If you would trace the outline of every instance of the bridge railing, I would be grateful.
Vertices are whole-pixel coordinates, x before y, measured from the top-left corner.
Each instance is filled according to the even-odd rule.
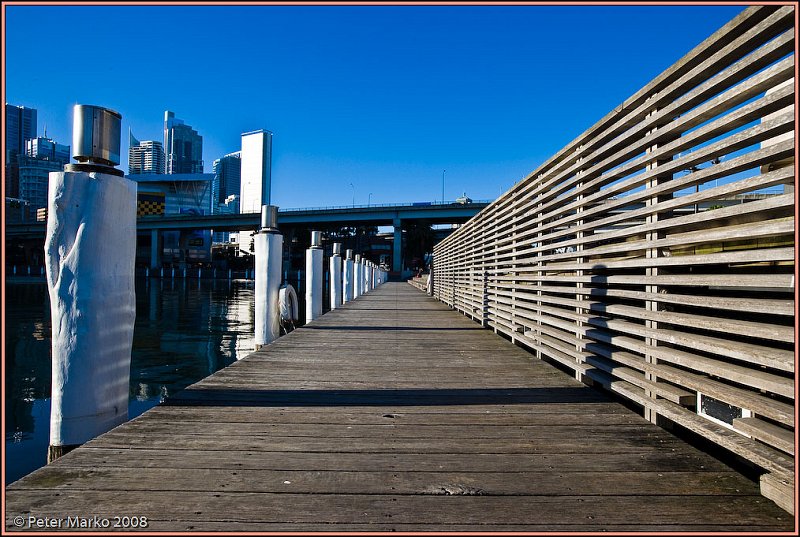
[[[599,384],[641,406],[652,422],[677,424],[751,461],[766,472],[761,487],[774,497],[786,493],[793,477],[795,372],[794,297],[794,176],[794,13],[792,7],[750,7],[568,145],[434,248],[434,297],[575,373],[578,379]],[[713,201],[741,194],[742,203],[724,206]],[[780,195],[754,195],[779,186]]]

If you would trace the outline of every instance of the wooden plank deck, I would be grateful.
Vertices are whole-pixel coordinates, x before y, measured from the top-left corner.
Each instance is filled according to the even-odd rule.
[[[6,492],[6,531],[15,531],[14,517],[100,516],[147,516],[149,531],[750,531],[793,531],[793,517],[759,494],[758,485],[650,423],[597,390],[588,387],[404,283],[389,283],[198,383],[151,410],[9,486]]]

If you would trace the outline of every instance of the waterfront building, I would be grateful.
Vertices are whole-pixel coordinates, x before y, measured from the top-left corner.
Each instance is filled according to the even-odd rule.
[[[165,174],[202,174],[204,170],[202,154],[202,137],[190,126],[180,119],[176,118],[174,113],[170,111],[165,111],[164,128]]]
[[[269,205],[271,201],[271,182],[272,132],[262,129],[242,134],[241,167],[240,212],[244,213],[261,212],[261,205]],[[252,231],[240,231],[239,236],[239,253],[254,253]]]
[[[230,195],[235,195],[238,201],[241,188],[241,152],[237,151],[226,155],[213,161],[213,166],[214,180],[212,186],[212,212],[217,212],[217,207],[225,204]]]
[[[165,153],[161,142],[152,140],[144,141],[140,141],[133,136],[132,132],[129,132],[129,175],[148,174],[165,174]]]
[[[181,214],[205,215],[211,213],[211,187],[214,174],[134,174],[127,177],[137,183],[137,212],[138,216]],[[191,231],[163,231],[162,261],[166,264],[179,265],[189,263],[210,261],[211,241],[211,233],[207,230]],[[143,252],[139,257],[149,256],[149,247],[143,248]]]

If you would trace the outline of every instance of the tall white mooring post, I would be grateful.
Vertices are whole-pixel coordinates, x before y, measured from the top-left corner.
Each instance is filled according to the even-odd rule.
[[[277,228],[278,206],[262,205],[260,229],[254,237],[255,263],[255,287],[254,291],[255,309],[255,345],[257,350],[261,347],[270,343],[280,336],[280,322],[279,299],[281,280],[283,238]]]
[[[99,106],[75,105],[73,111],[73,157],[79,164],[66,164],[63,172],[51,172],[49,176],[47,224],[44,249],[47,284],[50,298],[52,331],[52,389],[48,462],[54,460],[72,449],[126,421],[128,417],[129,380],[135,311],[134,273],[136,246],[137,185],[114,167],[120,163],[120,140],[121,114]]]
[[[363,279],[362,276],[362,269],[361,256],[358,254],[356,254],[354,264],[354,283],[353,288],[354,298],[358,297],[362,294],[362,290],[361,283]]]
[[[311,231],[311,245],[306,252],[306,280],[305,301],[306,323],[313,321],[322,315],[323,281],[323,251],[321,245],[321,231]]]
[[[354,296],[353,292],[354,282],[354,272],[353,249],[346,249],[346,258],[344,262],[343,277],[343,302],[345,303],[353,300]]]
[[[342,297],[342,272],[341,243],[333,243],[333,254],[330,259],[330,268],[329,272],[330,276],[330,308],[332,311],[343,304]]]

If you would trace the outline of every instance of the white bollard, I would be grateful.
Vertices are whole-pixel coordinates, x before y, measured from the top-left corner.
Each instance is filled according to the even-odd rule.
[[[48,462],[127,420],[128,410],[130,363],[136,307],[134,286],[136,241],[137,185],[112,166],[119,164],[120,125],[121,115],[101,107],[74,105],[73,152],[78,164],[67,164],[64,172],[51,172],[49,176],[47,225],[44,250],[47,281],[51,307],[52,341],[52,390]]]
[[[333,243],[333,254],[330,259],[330,308],[332,311],[343,304],[342,297],[342,272],[341,243]]]
[[[362,294],[361,290],[362,272],[361,256],[356,253],[354,263],[354,269],[353,276],[354,274],[353,297],[356,298]]]
[[[281,280],[283,238],[277,228],[277,214],[278,210],[277,206],[262,205],[261,222],[261,229],[254,235],[255,260],[254,279],[255,321],[255,340],[256,350],[265,345],[269,344],[280,336],[280,322],[279,299]]]
[[[306,278],[305,299],[306,323],[313,321],[322,315],[322,304],[323,290],[322,286],[323,270],[323,251],[321,247],[321,231],[311,231],[311,246],[306,252]]]
[[[346,249],[346,259],[344,260],[343,277],[343,304],[353,300],[353,282],[354,284],[353,268],[354,264],[353,259],[353,249]]]

